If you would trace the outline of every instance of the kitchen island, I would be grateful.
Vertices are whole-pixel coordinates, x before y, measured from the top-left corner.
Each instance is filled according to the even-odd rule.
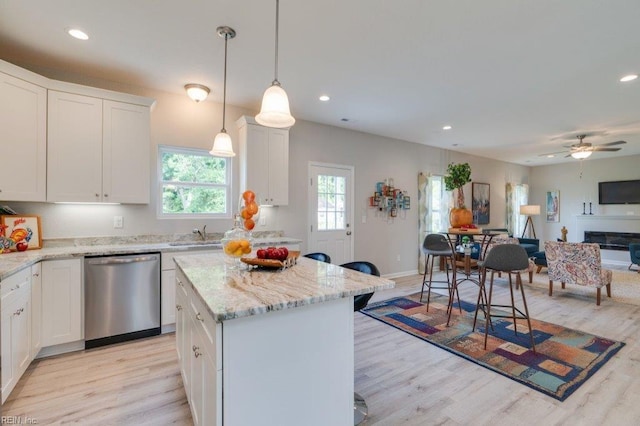
[[[354,354],[353,296],[394,287],[393,281],[301,257],[293,267],[283,270],[256,269],[249,271],[231,270],[229,261],[222,253],[176,257],[176,302],[178,315],[176,321],[176,342],[184,385],[196,425],[246,425],[251,424],[304,425],[353,425]]]

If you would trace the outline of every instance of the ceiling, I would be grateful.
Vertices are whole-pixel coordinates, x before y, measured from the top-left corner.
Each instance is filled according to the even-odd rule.
[[[541,154],[565,150],[561,146],[574,143],[578,134],[591,135],[584,140],[596,144],[626,140],[620,152],[596,152],[591,159],[640,154],[640,79],[625,84],[618,81],[623,75],[640,72],[640,2],[636,0],[469,0],[447,1],[423,0],[281,0],[280,13],[279,79],[289,96],[292,114],[297,118],[530,166],[576,161],[561,154],[549,159]],[[222,102],[224,41],[216,35],[216,27],[227,24],[237,31],[237,37],[229,41],[227,103],[259,111],[262,94],[274,78],[275,0],[120,0],[98,1],[74,0],[0,0],[0,58],[19,65],[54,69],[183,95],[185,83],[200,83],[212,88],[211,101]],[[68,36],[64,30],[75,26],[87,32],[91,38],[83,43]],[[329,103],[317,100],[322,93],[331,96]]]

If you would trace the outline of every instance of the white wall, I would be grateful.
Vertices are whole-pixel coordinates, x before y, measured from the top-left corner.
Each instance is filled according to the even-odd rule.
[[[586,202],[586,212],[589,212],[589,202],[592,201],[592,211],[594,215],[613,216],[631,214],[640,217],[640,205],[598,205],[598,181],[608,181],[640,179],[640,156],[619,157],[607,159],[595,159],[596,154],[588,160],[576,161],[559,165],[535,167],[531,169],[531,204],[540,204],[544,214],[546,191],[553,190],[560,190],[560,223],[547,223],[543,215],[534,218],[534,224],[542,247],[545,240],[554,240],[561,237],[561,229],[564,225],[568,230],[568,241],[583,241],[583,227],[578,226],[577,217],[583,213],[583,202]],[[615,260],[628,259],[628,252],[615,252],[606,250],[601,254],[604,260]],[[627,232],[640,232],[640,220],[634,221],[624,221],[630,224]],[[607,229],[598,229],[598,219],[592,220],[594,231]]]
[[[355,166],[355,221],[353,225],[356,259],[373,261],[385,275],[417,270],[417,260],[419,253],[417,205],[417,177],[419,172],[444,173],[449,162],[469,162],[472,167],[472,180],[491,184],[491,223],[485,227],[505,227],[504,187],[507,181],[527,183],[530,168],[483,158],[474,157],[441,149],[310,122],[299,119],[290,132],[290,205],[263,210],[268,224],[256,230],[282,230],[289,236],[307,240],[308,219],[307,214],[307,177],[309,161]],[[45,239],[70,237],[189,233],[193,227],[207,226],[207,231],[222,232],[231,227],[231,220],[192,220],[156,219],[157,188],[153,184],[156,176],[157,146],[162,144],[210,149],[213,138],[221,127],[222,105],[209,101],[196,104],[184,94],[178,95],[98,80],[89,80],[80,76],[59,74],[55,71],[35,68],[31,70],[51,78],[155,98],[157,103],[151,114],[151,145],[152,182],[151,205],[92,206],[60,205],[41,203],[8,203],[23,214],[37,214],[42,216],[43,235]],[[366,207],[368,198],[374,191],[375,183],[392,176],[396,187],[410,192],[412,208],[391,222],[375,215],[375,210]],[[252,115],[256,112],[227,105],[227,129],[234,142],[234,149],[237,153],[238,137],[235,120],[244,114]],[[124,216],[124,229],[113,229],[113,215]],[[233,160],[234,182],[238,182],[238,157]],[[471,184],[465,187],[466,203],[470,205]],[[234,206],[239,188],[235,184]],[[361,221],[363,215],[367,216],[366,225]]]

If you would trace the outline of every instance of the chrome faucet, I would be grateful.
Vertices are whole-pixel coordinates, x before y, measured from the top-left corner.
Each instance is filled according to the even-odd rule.
[[[202,231],[199,230],[201,229],[195,228],[192,231],[192,233],[197,234],[195,233],[199,234],[203,241],[206,241],[206,236],[207,238],[206,231],[206,225],[204,225]]]

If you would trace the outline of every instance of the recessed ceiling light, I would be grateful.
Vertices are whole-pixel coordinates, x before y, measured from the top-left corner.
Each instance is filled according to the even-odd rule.
[[[441,129],[445,130],[449,130],[452,129],[452,126],[450,125],[446,125]]]
[[[68,28],[67,31],[68,34],[73,37],[80,40],[87,40],[90,38],[89,37],[86,33],[79,29],[73,28]]]
[[[321,95],[319,98],[319,100],[325,102],[330,100],[330,97],[327,95]]]
[[[638,75],[636,74],[631,74],[625,76],[620,79],[620,82],[627,82],[632,81],[638,78]]]
[[[556,156],[552,154],[550,154],[546,156],[548,157],[546,158],[553,158]]]

